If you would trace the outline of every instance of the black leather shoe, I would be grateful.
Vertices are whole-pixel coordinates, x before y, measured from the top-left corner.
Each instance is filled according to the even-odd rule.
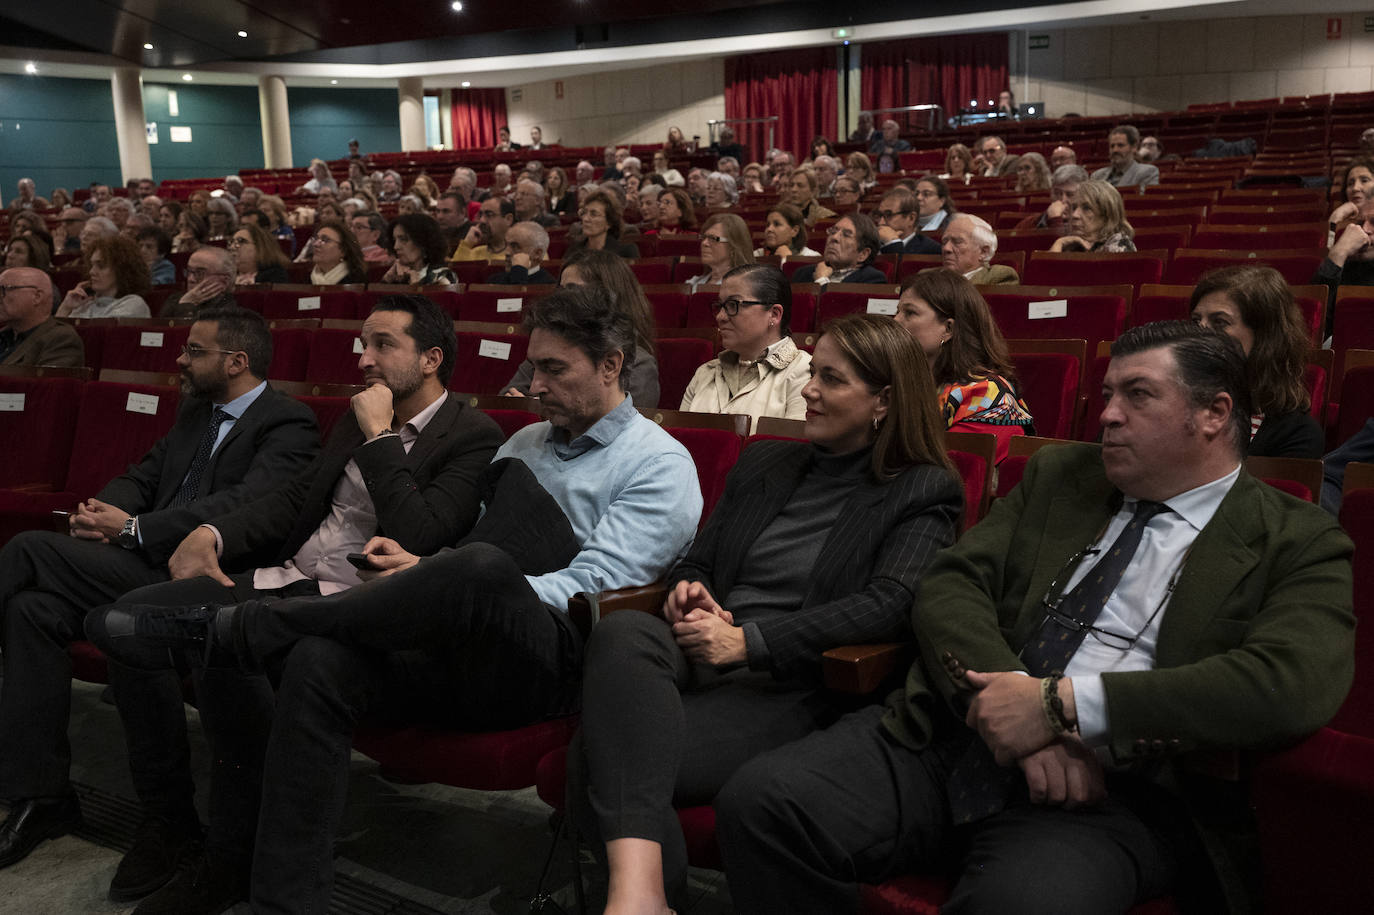
[[[58,799],[22,799],[14,801],[7,819],[0,827],[0,868],[7,867],[25,858],[42,841],[62,836],[81,825],[82,819],[79,803],[73,793]]]
[[[129,902],[141,899],[168,883],[183,865],[200,855],[202,830],[198,820],[174,823],[161,817],[149,816],[140,824],[131,849],[120,862],[109,887],[108,898],[115,902]]]
[[[103,652],[116,661],[130,667],[147,670],[186,669],[188,658],[200,664],[205,656],[217,607],[213,605],[174,607],[155,605],[115,604],[93,610],[85,619],[85,630],[88,638]]]
[[[246,858],[229,855],[212,855],[207,852],[202,854],[195,867],[181,871],[168,883],[141,902],[133,911],[132,915],[218,915],[237,903],[249,899],[249,865]]]

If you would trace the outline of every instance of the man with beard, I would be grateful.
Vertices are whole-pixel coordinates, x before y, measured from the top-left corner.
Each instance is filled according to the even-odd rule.
[[[493,263],[504,263],[506,255],[506,233],[516,222],[514,200],[502,197],[492,197],[483,201],[478,212],[477,221],[473,223],[450,259],[455,262],[488,260]]]
[[[353,396],[351,412],[340,419],[312,466],[252,501],[212,515],[183,539],[168,561],[172,582],[138,590],[147,599],[218,601],[338,594],[360,584],[359,572],[347,559],[378,536],[391,537],[406,550],[425,556],[459,540],[479,515],[478,480],[504,437],[489,417],[445,392],[455,361],[456,341],[452,321],[436,304],[419,295],[396,295],[380,300],[362,326],[359,365],[367,389]],[[250,742],[239,739],[256,698],[271,702],[272,691],[265,679],[252,678],[244,687],[247,697],[220,705],[215,699],[241,684],[197,675],[196,688],[207,729],[212,729],[215,764],[205,867],[190,870],[168,883],[182,858],[197,851],[191,839],[198,828],[190,790],[164,802],[173,806],[157,839],[129,851],[116,874],[110,891],[128,899],[153,892],[136,911],[177,913],[214,912],[219,895],[237,890],[238,859],[231,853],[243,840],[217,811],[242,807],[237,779],[220,776],[220,766],[232,766]],[[179,711],[181,698],[166,696],[166,707],[135,706],[127,702],[123,686],[146,674],[112,663],[116,702],[130,734]],[[149,768],[165,768],[165,749],[130,756],[135,785],[149,780]],[[189,766],[176,771],[176,783],[191,788]],[[184,742],[184,727],[171,731]]]
[[[1110,164],[1092,173],[1092,179],[1104,180],[1117,187],[1137,186],[1142,187],[1159,184],[1159,167],[1138,160],[1137,155],[1140,143],[1140,132],[1132,125],[1118,125],[1109,132],[1108,145]]]
[[[21,860],[42,840],[63,835],[81,823],[81,811],[69,783],[70,751],[67,735],[72,667],[66,647],[81,636],[81,621],[91,608],[112,601],[128,590],[168,579],[167,560],[181,539],[198,524],[263,494],[303,471],[318,452],[318,435],[312,410],[267,386],[265,381],[272,354],[271,335],[261,315],[237,308],[204,310],[192,326],[179,363],[184,396],[175,426],[141,461],[70,512],[69,535],[46,531],[21,532],[0,551],[0,633],[3,637],[5,672],[0,708],[0,795],[11,799],[9,817],[0,829],[0,869]],[[191,804],[191,788],[166,781],[164,766],[188,762],[179,677],[142,675],[126,684],[125,699],[129,708],[168,706],[183,732],[182,740],[151,760],[146,779],[135,783],[150,821],[171,823],[172,811],[162,800],[182,792],[183,808],[175,827],[191,840],[200,832]],[[130,758],[147,758],[146,730],[128,731]],[[148,727],[163,728],[167,720],[149,716]]]

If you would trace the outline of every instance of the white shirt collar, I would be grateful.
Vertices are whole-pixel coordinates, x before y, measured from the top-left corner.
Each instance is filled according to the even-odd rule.
[[[1224,498],[1238,479],[1242,465],[1238,463],[1232,471],[1220,478],[1169,498],[1165,502],[1169,509],[1184,519],[1187,523],[1198,531],[1202,530],[1215,514]],[[1131,504],[1138,500],[1127,498],[1124,502]]]

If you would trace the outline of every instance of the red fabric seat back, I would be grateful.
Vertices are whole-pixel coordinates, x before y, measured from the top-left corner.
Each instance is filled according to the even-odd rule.
[[[359,358],[362,352],[362,343],[357,331],[326,328],[314,331],[311,337],[307,366],[303,380],[317,384],[362,384],[362,374],[358,367]]]
[[[1100,418],[1104,405],[1101,389],[1110,361],[1110,356],[1099,356],[1090,358],[1082,389],[1086,399],[1079,437],[1082,442],[1097,442],[1102,432]]]
[[[84,365],[92,369],[93,376],[97,376],[102,367],[105,337],[106,331],[113,328],[113,324],[95,324],[83,322],[73,326],[82,341],[85,355],[84,360]]]
[[[1148,253],[1122,253],[1116,254],[1035,252],[1031,257],[1021,280],[1024,285],[1100,285],[1129,283],[1137,286],[1144,283],[1159,283],[1163,272],[1163,259]]]
[[[1195,232],[1191,243],[1194,248],[1219,249],[1243,248],[1259,250],[1303,248],[1325,245],[1327,227],[1319,222],[1315,224],[1284,226],[1280,225],[1202,226]]]
[[[696,465],[703,501],[703,508],[700,522],[704,523],[724,491],[727,474],[736,462],[743,447],[743,439],[733,431],[719,429],[676,427],[663,428],[688,450]]]
[[[1374,489],[1355,489],[1346,494],[1342,502],[1340,514],[1341,526],[1356,544],[1353,559],[1354,581],[1354,605],[1357,622],[1355,630],[1355,680],[1343,705],[1328,726],[1374,739]]]
[[[106,327],[105,331],[102,364],[103,369],[166,373],[179,371],[175,361],[181,354],[181,347],[186,343],[190,329],[187,325],[172,327],[134,325]]]
[[[519,324],[523,319],[525,307],[536,299],[553,291],[555,286],[513,286],[508,289],[488,287],[475,291],[470,289],[461,295],[457,308],[456,319],[464,321]]]
[[[988,485],[988,468],[986,460],[978,455],[956,450],[948,450],[947,453],[959,474],[964,485],[964,510],[961,530],[966,530],[980,520],[983,497]]]
[[[93,496],[111,479],[124,471],[128,465],[138,462],[171,428],[175,421],[179,397],[178,388],[158,385],[136,385],[98,381],[87,383],[83,390],[64,490],[84,499]]]
[[[275,328],[271,331],[273,344],[273,355],[268,378],[285,381],[304,381],[308,367],[310,350],[314,331],[308,328],[290,327],[288,328]]]
[[[261,313],[268,319],[309,318],[355,320],[360,317],[357,293],[348,290],[336,291],[305,291],[273,289],[265,293]]]
[[[669,291],[645,291],[653,312],[655,326],[659,328],[680,328],[684,326],[684,317],[686,313],[688,296],[681,292]]]
[[[983,295],[1004,337],[1008,339],[1085,339],[1089,355],[1095,353],[1099,341],[1116,339],[1124,329],[1126,313],[1126,299],[1117,295],[1092,295],[1048,297],[1042,294],[1004,293],[984,289]],[[1032,317],[1031,302],[1053,301],[1057,298],[1066,298],[1065,315],[1053,317]]]
[[[497,409],[487,408],[482,411],[499,426],[507,439],[516,432],[528,425],[541,421],[541,417],[537,414],[529,411],[517,409]]]
[[[1225,266],[1261,264],[1271,266],[1280,273],[1289,284],[1296,285],[1306,284],[1311,280],[1325,255],[1324,250],[1303,251],[1279,250],[1230,250],[1191,248],[1176,251],[1166,273],[1166,284],[1193,285],[1207,272]]]
[[[678,409],[687,386],[697,369],[714,357],[714,348],[711,341],[697,338],[660,338],[656,343],[660,394],[658,406],[669,409]],[[647,408],[655,406],[651,404],[638,405]]]
[[[684,319],[682,326],[691,328],[716,327],[717,323],[712,307],[720,298],[720,287],[707,287],[703,290],[685,295]]]
[[[1021,353],[1012,355],[1019,381],[1019,392],[1031,411],[1037,435],[1068,440],[1072,433],[1079,393],[1080,363],[1075,356],[1058,353]]]
[[[457,334],[458,342],[454,371],[448,385],[449,389],[466,393],[495,395],[503,392],[526,357],[530,337],[523,334],[487,334],[464,332]]]
[[[53,490],[62,490],[70,460],[84,383],[74,378],[39,378],[0,376],[0,441],[10,443],[0,464],[0,487],[12,487],[24,484],[44,484]]]
[[[858,313],[895,314],[899,296],[892,285],[876,284],[871,287],[871,291],[826,291],[821,294],[816,310],[815,329],[823,329],[827,322],[844,315]],[[800,331],[805,329],[794,326],[794,330]]]
[[[1361,428],[1367,419],[1374,415],[1374,365],[1352,367],[1346,374],[1342,383],[1342,390],[1337,423],[1337,442],[1345,442]]]

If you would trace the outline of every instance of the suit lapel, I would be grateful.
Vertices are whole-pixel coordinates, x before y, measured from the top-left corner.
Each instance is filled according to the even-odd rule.
[[[722,569],[717,578],[718,582],[733,583],[737,578],[740,564],[748,550],[749,545],[755,542],[764,529],[781,511],[804,476],[810,461],[810,446],[781,451],[777,462],[758,467],[755,471],[761,480],[761,486],[750,487],[742,494],[741,504],[727,530],[722,532],[721,542],[723,555],[718,551],[717,555]]]
[[[886,519],[875,520],[875,515],[882,515],[881,503],[892,491],[891,485],[874,483],[866,478],[845,501],[818,555],[817,566],[811,575],[806,603],[810,603],[810,595],[823,585],[827,591],[834,574],[848,565],[848,560],[860,548],[869,549],[871,545],[870,536],[874,530],[886,530]]]
[[[451,430],[459,415],[464,407],[454,395],[450,394],[430,422],[424,428],[410,449],[405,464],[412,470],[424,466],[424,462]]]

